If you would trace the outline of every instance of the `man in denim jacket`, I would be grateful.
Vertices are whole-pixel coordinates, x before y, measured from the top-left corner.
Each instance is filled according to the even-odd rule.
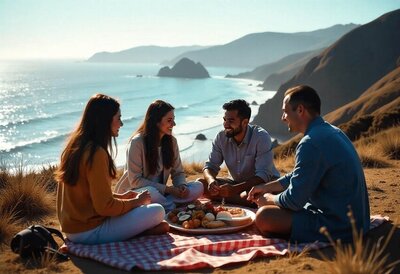
[[[254,187],[248,195],[248,200],[256,202],[259,207],[256,220],[257,227],[264,235],[288,238],[292,241],[302,242],[327,241],[326,237],[319,232],[321,227],[326,227],[333,238],[349,242],[352,238],[352,233],[350,221],[347,213],[352,210],[357,229],[365,233],[369,230],[370,214],[368,194],[363,170],[357,153],[352,143],[341,130],[325,121],[320,116],[320,99],[315,90],[307,86],[297,86],[286,91],[282,106],[283,114],[281,119],[288,125],[289,131],[305,134],[296,148],[295,166],[292,172],[281,177],[278,180]]]

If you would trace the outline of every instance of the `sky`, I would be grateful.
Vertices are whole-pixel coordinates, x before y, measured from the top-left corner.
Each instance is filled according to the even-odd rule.
[[[271,31],[288,33],[326,28],[336,24],[346,24],[350,23],[363,24],[370,22],[385,13],[400,8],[400,0],[233,0],[0,0],[0,60],[15,59],[87,59],[95,53],[103,51],[114,52],[145,45],[171,46],[194,45],[216,45],[228,43],[250,33]]]

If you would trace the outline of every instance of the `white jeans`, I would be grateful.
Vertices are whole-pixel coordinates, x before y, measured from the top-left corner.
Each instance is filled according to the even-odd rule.
[[[165,214],[165,209],[159,204],[150,204],[148,205],[143,205],[132,210],[120,216],[112,217],[107,218],[102,224],[91,230],[79,233],[66,233],[67,238],[73,242],[85,244],[97,244],[122,241],[128,239],[160,224],[164,220]]]
[[[194,181],[187,184],[189,195],[185,198],[178,198],[172,195],[164,195],[159,192],[156,188],[150,186],[134,189],[134,191],[138,192],[142,192],[148,190],[150,194],[152,202],[161,204],[165,209],[168,212],[175,208],[177,203],[185,203],[193,201],[199,198],[203,195],[204,190],[202,182]]]

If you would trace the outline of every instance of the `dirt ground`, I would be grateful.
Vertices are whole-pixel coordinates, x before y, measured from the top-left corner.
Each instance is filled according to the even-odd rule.
[[[366,240],[376,243],[380,237],[385,237],[394,226],[396,226],[394,234],[385,252],[389,256],[388,262],[392,262],[400,259],[400,176],[400,161],[391,161],[393,166],[389,168],[375,169],[365,169],[365,173],[369,192],[371,215],[380,214],[389,217],[391,221],[369,232]],[[246,263],[234,264],[215,269],[206,268],[187,273],[213,273],[217,274],[228,273],[241,273],[252,272],[253,274],[270,273],[327,273],[327,263],[322,260],[319,252],[314,251],[302,256],[292,257],[276,257],[258,258]],[[29,267],[25,266],[21,260],[16,254],[12,253],[8,247],[4,247],[0,252],[0,273],[45,273],[54,272],[77,273],[127,273],[93,261],[72,256],[70,261],[58,263],[46,268]],[[333,248],[326,248],[319,251],[331,258],[335,255]],[[57,226],[57,221],[55,216],[47,221],[48,225]],[[155,273],[157,272],[148,272],[138,269],[133,269],[134,273]],[[400,264],[397,265],[393,273],[400,273]],[[158,273],[182,273],[177,271],[172,272],[168,271],[157,271]],[[196,178],[200,175],[192,175],[188,179]],[[392,222],[397,220],[397,226]]]

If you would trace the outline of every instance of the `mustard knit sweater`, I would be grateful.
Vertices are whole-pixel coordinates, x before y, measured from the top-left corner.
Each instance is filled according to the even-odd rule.
[[[98,148],[93,157],[93,163],[91,167],[86,164],[89,153],[88,148],[84,153],[80,163],[79,172],[79,178],[76,185],[72,186],[62,182],[58,184],[57,195],[57,215],[63,232],[70,233],[77,233],[90,230],[98,226],[109,216],[119,216],[129,211],[133,208],[137,206],[137,201],[114,198],[111,188],[112,179],[108,172],[108,166],[109,162],[107,152],[102,148]]]

